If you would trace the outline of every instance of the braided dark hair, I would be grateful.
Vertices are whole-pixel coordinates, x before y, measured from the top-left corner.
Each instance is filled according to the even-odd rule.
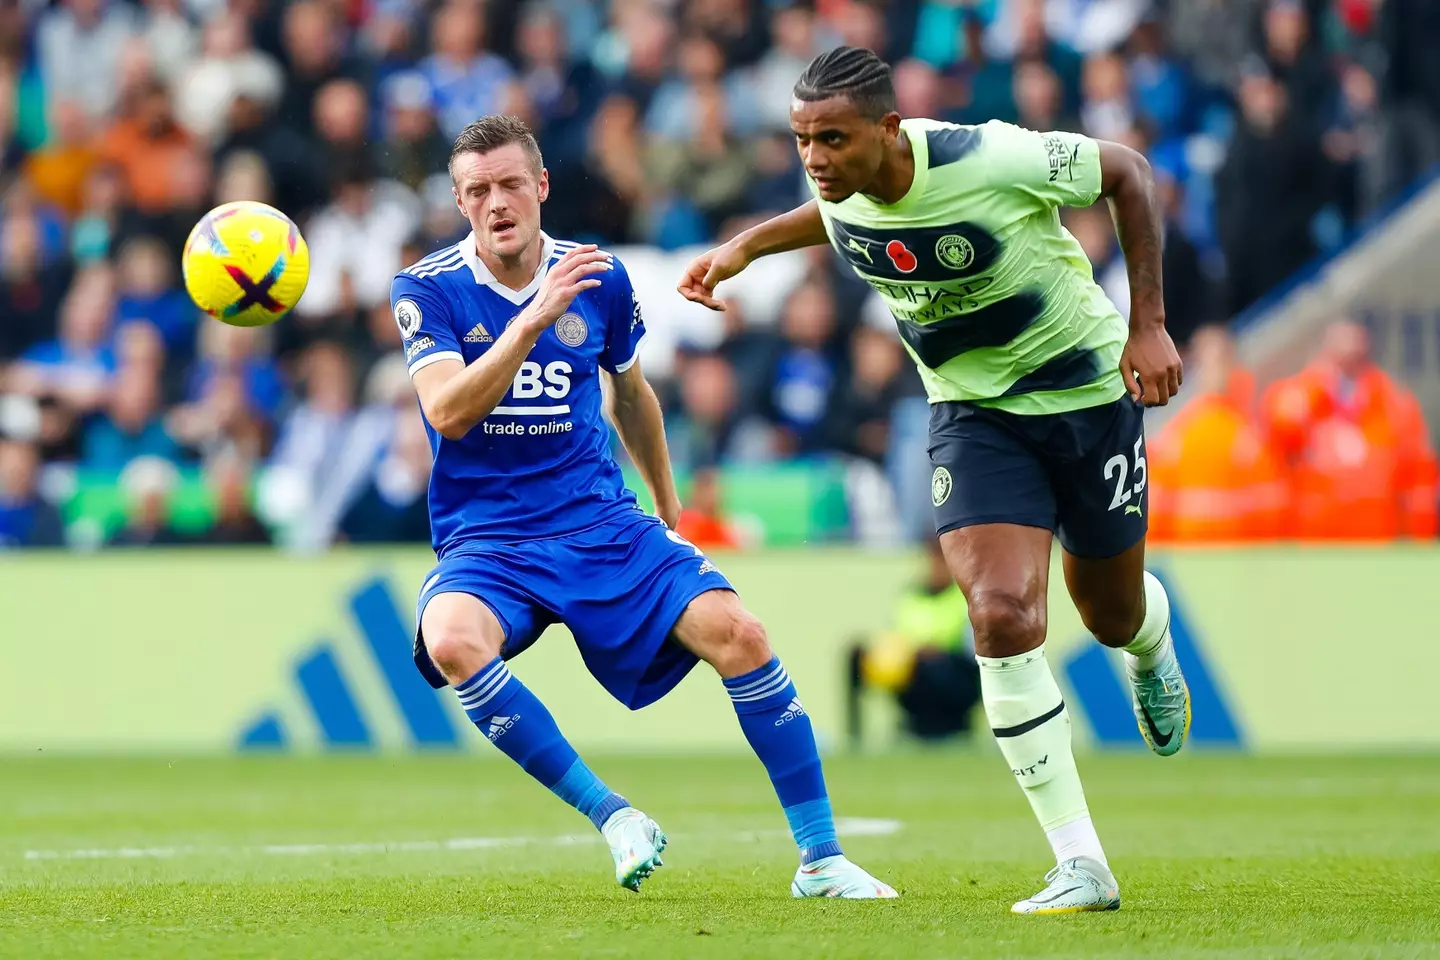
[[[793,93],[797,99],[809,102],[824,100],[839,96],[849,97],[864,118],[877,121],[897,108],[890,66],[871,50],[851,47],[839,47],[815,57],[795,84]]]

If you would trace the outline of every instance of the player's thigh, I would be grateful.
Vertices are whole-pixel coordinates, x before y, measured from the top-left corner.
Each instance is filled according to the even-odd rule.
[[[932,465],[931,496],[937,535],[969,527],[998,524],[1040,528],[1050,534],[1056,526],[1056,502],[1047,466],[1039,449],[1025,434],[1026,424],[1013,416],[960,403],[932,403],[928,452]]]
[[[528,545],[513,545],[485,552],[446,559],[433,570],[426,581],[417,604],[417,629],[414,650],[415,663],[432,687],[464,681],[499,655],[510,659],[530,645],[551,621],[535,600],[527,583],[539,569]]]
[[[1046,528],[1008,523],[987,523],[956,528],[939,535],[947,565],[967,600],[976,653],[988,657],[1018,656],[1042,645],[1046,634],[1048,579],[1053,533]]]
[[[710,590],[692,599],[674,626],[674,637],[683,647],[712,666],[724,678],[743,675],[767,664],[774,657],[761,621],[747,610],[737,594],[729,590]]]
[[[1057,534],[1065,553],[1082,560],[1105,560],[1121,556],[1146,538],[1148,509],[1148,473],[1144,442],[1143,406],[1126,396],[1110,404],[1054,416],[1060,423],[1054,446],[1063,450],[1051,464],[1058,514]]]
[[[1118,647],[1132,639],[1143,618],[1143,579],[1148,510],[1148,473],[1144,441],[1143,406],[1126,397],[1109,404],[1065,415],[1067,445],[1074,445],[1075,456],[1056,466],[1055,479],[1059,518],[1058,534],[1064,552],[1063,567],[1068,590],[1088,630],[1105,644]]]
[[[699,658],[676,639],[673,630],[695,599],[714,592],[733,594],[733,587],[708,557],[655,519],[638,511],[574,535],[555,539],[547,545],[551,577],[540,598],[570,629],[589,672],[619,701],[636,710],[664,696],[694,667]]]
[[[1044,640],[1050,547],[1056,523],[1056,505],[1050,474],[1038,444],[1029,436],[1035,424],[1010,415],[957,403],[932,404],[929,452],[933,467],[931,493],[937,530],[948,567],[967,598],[978,653],[985,656],[1008,656],[1028,652]]]

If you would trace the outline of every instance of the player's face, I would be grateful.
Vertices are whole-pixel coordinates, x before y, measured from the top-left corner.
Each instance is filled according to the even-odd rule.
[[[877,121],[866,119],[848,97],[838,96],[820,101],[792,100],[790,119],[800,155],[807,172],[817,185],[821,198],[829,202],[839,202],[858,192],[864,191],[874,180],[880,168],[888,142],[893,142],[898,130],[899,115],[891,113]]]
[[[517,257],[537,241],[540,228],[540,205],[548,197],[548,172],[538,167],[519,143],[506,145],[485,153],[465,153],[455,158],[452,166],[453,188],[458,206],[474,230],[478,245],[496,257],[507,260]]]

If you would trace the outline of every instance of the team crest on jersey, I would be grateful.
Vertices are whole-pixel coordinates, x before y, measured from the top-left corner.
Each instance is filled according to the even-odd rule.
[[[937,466],[932,476],[932,502],[935,507],[941,506],[949,499],[953,486],[952,476],[945,466]]]
[[[958,234],[948,234],[941,237],[936,243],[935,254],[940,263],[951,269],[959,271],[967,269],[973,262],[975,258],[975,248],[969,240]]]
[[[588,327],[585,320],[579,314],[571,312],[564,315],[556,322],[555,327],[556,333],[561,342],[571,347],[578,347],[584,343],[588,335]]]
[[[409,341],[419,332],[422,321],[422,311],[413,300],[406,298],[395,302],[393,313],[403,339]]]

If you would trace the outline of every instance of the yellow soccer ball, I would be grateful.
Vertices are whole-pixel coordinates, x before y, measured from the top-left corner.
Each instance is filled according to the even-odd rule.
[[[182,274],[187,292],[198,307],[215,318],[235,326],[253,327],[270,324],[290,311],[300,299],[308,282],[310,264],[308,247],[295,223],[281,211],[260,202],[238,201],[220,205],[205,215],[191,231],[182,254]]]

